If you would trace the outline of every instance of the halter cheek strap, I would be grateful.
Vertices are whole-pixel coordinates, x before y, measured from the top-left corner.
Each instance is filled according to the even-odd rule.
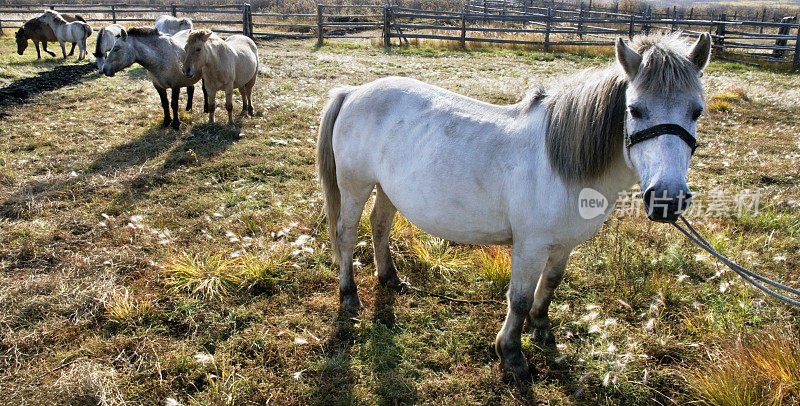
[[[663,135],[668,134],[676,135],[684,141],[691,149],[691,153],[693,154],[696,148],[696,140],[688,131],[681,126],[676,124],[660,124],[640,131],[633,134],[628,137],[627,144],[628,149],[632,146],[643,141]]]

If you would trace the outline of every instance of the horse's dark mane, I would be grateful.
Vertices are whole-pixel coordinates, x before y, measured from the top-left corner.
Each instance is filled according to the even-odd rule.
[[[100,29],[98,33],[98,36],[96,42],[96,48],[94,54],[94,56],[98,58],[103,56],[101,52],[101,46],[103,38],[104,33],[104,29]]]
[[[127,33],[129,36],[140,37],[158,36],[161,35],[157,29],[149,27],[134,27],[127,30]]]

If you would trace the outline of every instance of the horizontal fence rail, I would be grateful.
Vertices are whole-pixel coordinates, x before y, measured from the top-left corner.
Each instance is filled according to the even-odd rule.
[[[226,4],[193,6],[174,4],[101,3],[95,4],[17,4],[0,6],[0,30],[16,30],[26,21],[37,16],[46,8],[68,13],[81,14],[88,22],[104,24],[119,23],[125,25],[152,25],[156,17],[163,14],[191,18],[196,26],[224,33],[239,33],[255,38],[316,38],[319,45],[327,38],[382,38],[386,47],[396,43],[409,43],[409,39],[424,39],[456,41],[465,47],[468,43],[488,43],[533,45],[548,50],[555,46],[610,46],[618,36],[629,37],[642,33],[680,31],[685,35],[712,34],[715,51],[734,51],[773,61],[792,61],[796,69],[800,67],[800,26],[796,16],[767,16],[768,10],[764,9],[759,17],[747,20],[745,15],[707,14],[673,7],[657,13],[650,8],[633,12],[585,3],[577,5],[538,0],[466,0],[460,12],[417,9],[395,6],[318,4],[315,13],[282,13],[254,12],[249,4],[234,5]]]

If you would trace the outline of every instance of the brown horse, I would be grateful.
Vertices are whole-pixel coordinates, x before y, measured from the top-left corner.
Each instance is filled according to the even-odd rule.
[[[41,59],[39,44],[40,41],[45,52],[54,57],[57,55],[47,49],[47,42],[58,42],[54,32],[50,26],[36,18],[26,22],[16,33],[16,40],[18,48],[17,53],[21,56],[28,45],[28,38],[34,43],[37,51],[37,59]],[[62,16],[67,22],[79,21],[86,22],[79,14],[72,15],[62,14]],[[72,42],[72,47],[69,56],[73,55],[76,44]]]

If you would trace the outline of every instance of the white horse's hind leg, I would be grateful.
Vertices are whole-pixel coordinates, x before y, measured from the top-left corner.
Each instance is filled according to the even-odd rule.
[[[392,226],[396,211],[395,207],[383,191],[379,184],[377,190],[377,194],[374,207],[370,216],[375,263],[380,283],[389,288],[398,289],[402,287],[402,283],[397,274],[395,266],[391,257],[389,239]]]
[[[375,184],[357,184],[350,179],[344,180],[338,175],[341,197],[340,213],[337,225],[337,242],[340,258],[340,302],[342,310],[358,311],[361,307],[353,274],[353,252],[357,238],[358,225],[366,202]]]
[[[78,42],[79,50],[79,55],[78,59],[81,60],[86,56],[86,37]]]
[[[524,381],[530,381],[531,377],[528,364],[521,350],[521,335],[523,326],[533,303],[535,288],[546,265],[548,257],[548,252],[546,246],[515,243],[512,258],[512,269],[510,286],[507,294],[508,312],[503,326],[497,336],[495,343],[495,349],[501,360],[501,367],[510,372],[518,379]]]
[[[528,324],[532,332],[534,340],[549,343],[555,342],[555,338],[551,330],[551,324],[548,315],[548,310],[555,290],[562,280],[569,255],[569,251],[565,254],[551,255],[550,260],[540,279],[535,292],[534,301],[530,312],[528,316]]]
[[[226,102],[225,106],[228,114],[228,125],[234,125],[232,113],[233,109],[233,88],[231,83],[230,87],[225,87]]]

